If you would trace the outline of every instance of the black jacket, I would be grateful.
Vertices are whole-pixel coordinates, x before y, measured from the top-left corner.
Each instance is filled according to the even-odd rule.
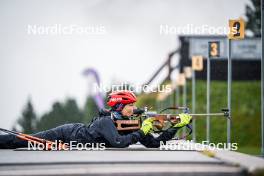
[[[79,143],[105,143],[105,147],[112,147],[119,148],[128,147],[129,145],[137,143],[138,141],[147,147],[159,147],[160,141],[164,142],[173,138],[178,129],[172,128],[162,133],[159,137],[155,138],[150,134],[146,135],[140,130],[127,134],[123,134],[118,132],[113,121],[110,116],[104,116],[102,117],[94,118],[92,122],[87,126],[85,124],[79,123],[68,124],[62,125],[52,129],[33,134],[35,136],[49,140],[55,141],[56,140],[61,140],[66,143],[70,143],[70,141],[75,141]],[[12,135],[0,135],[0,148],[12,148],[27,147],[27,142],[19,139]]]

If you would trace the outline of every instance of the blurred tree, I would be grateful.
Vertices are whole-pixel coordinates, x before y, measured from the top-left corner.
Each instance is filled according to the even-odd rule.
[[[153,92],[155,93],[147,93],[149,94],[143,93],[137,96],[137,99],[136,106],[142,108],[146,106],[149,108],[151,108],[151,110],[157,110],[156,107],[156,101],[157,93]]]
[[[251,0],[252,5],[246,5],[246,19],[247,17],[246,24],[246,30],[248,30],[252,32],[255,37],[260,37],[261,35],[261,3],[260,5],[261,0]]]
[[[71,99],[70,99],[68,100],[67,100],[64,106],[65,111],[65,115],[64,118],[66,122],[81,122],[83,119],[83,113],[79,108],[75,100]]]
[[[88,96],[85,103],[84,112],[84,117],[83,122],[86,123],[90,122],[94,116],[95,117],[98,116],[98,112],[99,112],[98,108],[95,103],[92,97],[90,96]]]
[[[83,114],[79,108],[75,100],[73,99],[67,99],[65,103],[55,102],[52,107],[52,110],[49,112],[44,114],[39,120],[37,124],[37,130],[39,131],[48,129],[53,128],[59,125],[61,125],[67,123],[82,122],[83,118]]]
[[[18,125],[22,128],[22,132],[25,133],[29,133],[27,134],[35,132],[36,128],[36,118],[37,120],[36,116],[33,106],[30,99],[29,99],[22,113],[22,115],[18,120]]]

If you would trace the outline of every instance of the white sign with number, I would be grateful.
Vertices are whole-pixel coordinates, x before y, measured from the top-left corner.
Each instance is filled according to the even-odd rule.
[[[189,54],[190,56],[199,55],[203,56],[204,58],[208,58],[208,42],[213,41],[219,41],[219,46],[221,49],[220,48],[219,58],[227,58],[227,43],[226,38],[216,37],[212,37],[202,38],[196,37],[198,38],[191,38],[190,41],[189,50]]]
[[[247,38],[243,40],[232,40],[231,45],[232,45],[231,50],[231,55],[232,59],[260,59],[261,57],[261,50],[262,52],[261,43],[261,39],[259,38]],[[220,41],[220,59],[226,59],[227,57],[227,42],[226,37],[192,37],[194,38],[190,38],[189,52],[189,56],[191,57],[193,56],[200,55],[207,59],[208,56],[208,42],[211,41],[215,40]]]
[[[192,69],[196,71],[202,71],[203,69],[203,57],[201,56],[193,56],[192,59]]]
[[[184,73],[186,78],[189,79],[192,77],[192,68],[190,67],[184,67]]]
[[[177,85],[182,86],[184,86],[186,84],[186,80],[185,75],[184,73],[180,73],[178,76],[177,83]]]

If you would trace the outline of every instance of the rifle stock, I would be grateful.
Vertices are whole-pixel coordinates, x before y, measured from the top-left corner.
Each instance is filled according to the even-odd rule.
[[[118,131],[135,131],[140,129],[141,125],[141,121],[139,120],[116,120],[115,123],[116,126]]]

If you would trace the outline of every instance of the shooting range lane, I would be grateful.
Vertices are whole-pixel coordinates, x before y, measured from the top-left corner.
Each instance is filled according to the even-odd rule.
[[[10,171],[12,170],[12,175],[73,175],[184,175],[196,175],[200,176],[205,175],[230,175],[234,176],[243,174],[243,170],[237,167],[231,167],[223,165],[212,165],[206,164],[202,165],[196,164],[143,164],[138,164],[88,164],[78,164],[56,165],[37,165],[15,166],[17,167],[9,166],[0,167],[1,170],[0,175],[10,175]],[[192,170],[192,172],[189,171]]]
[[[131,151],[124,151],[120,150],[110,151],[104,150],[106,151],[22,151],[4,150],[0,151],[1,156],[0,161],[0,165],[7,165],[30,164],[36,164],[69,163],[203,163],[218,164],[222,164],[223,162],[217,159],[208,157],[198,152],[194,151]]]
[[[143,150],[143,147],[137,146],[132,146],[132,148],[137,148],[141,150],[124,150],[120,149],[99,151],[36,151],[0,150],[0,175],[10,175],[12,170],[12,175],[94,175],[144,175],[148,174],[155,175],[171,174],[176,175],[188,174],[203,175],[239,175],[244,172],[243,168],[225,163],[219,159],[207,156],[197,151],[159,151]]]

